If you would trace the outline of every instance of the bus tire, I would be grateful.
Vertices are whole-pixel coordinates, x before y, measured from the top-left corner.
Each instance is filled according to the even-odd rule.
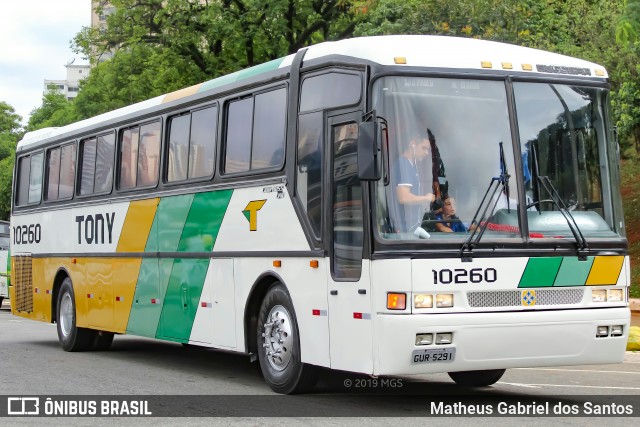
[[[492,385],[498,381],[502,377],[506,370],[504,369],[497,369],[495,370],[481,370],[473,371],[449,372],[448,374],[452,380],[456,382],[458,385],[470,387],[480,387]]]
[[[285,394],[291,394],[300,393],[312,389],[317,380],[317,369],[313,366],[302,363],[301,358],[299,332],[294,309],[289,294],[283,284],[277,283],[268,290],[262,302],[258,316],[257,339],[258,358],[263,376],[274,392]]]
[[[61,345],[64,350],[70,352],[89,350],[93,344],[95,332],[89,329],[81,328],[76,327],[76,310],[74,294],[71,278],[65,277],[60,288],[57,304],[56,316],[58,337]]]
[[[110,348],[113,341],[114,335],[113,333],[104,331],[95,331],[93,340],[92,345],[92,349],[98,351],[105,351]]]

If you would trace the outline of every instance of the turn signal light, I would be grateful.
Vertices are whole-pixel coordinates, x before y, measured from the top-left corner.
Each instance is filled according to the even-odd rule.
[[[392,310],[404,310],[406,307],[406,293],[387,293],[387,309]]]

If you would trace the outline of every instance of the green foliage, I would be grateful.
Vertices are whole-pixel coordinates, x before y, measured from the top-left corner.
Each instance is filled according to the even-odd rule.
[[[620,16],[616,30],[616,40],[621,44],[627,44],[636,42],[638,40],[638,36],[640,32],[640,0],[626,0],[624,13]]]
[[[5,102],[0,101],[0,134],[6,133],[15,135],[21,132],[21,123],[22,118],[16,113],[14,108]]]
[[[65,96],[54,89],[49,89],[42,98],[42,105],[32,110],[30,116],[27,126],[27,131],[32,131],[47,127],[57,127],[72,123],[78,119],[74,109],[73,102],[68,100]]]
[[[16,146],[17,142],[22,136],[21,117],[15,113],[14,108],[5,102],[0,101],[0,219],[8,221],[10,212],[13,168]]]

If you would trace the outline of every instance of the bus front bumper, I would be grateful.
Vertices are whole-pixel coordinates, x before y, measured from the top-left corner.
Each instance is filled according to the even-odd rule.
[[[626,307],[615,308],[517,312],[417,315],[402,315],[380,314],[376,316],[376,334],[374,368],[374,375],[403,375],[458,371],[591,364],[619,363],[623,361],[630,325],[630,310]],[[417,334],[432,334],[433,342],[427,345],[416,345]],[[435,344],[438,333],[446,338],[451,333],[451,344]],[[608,326],[608,336],[597,336],[598,328]],[[622,335],[610,336],[614,326],[621,326]]]

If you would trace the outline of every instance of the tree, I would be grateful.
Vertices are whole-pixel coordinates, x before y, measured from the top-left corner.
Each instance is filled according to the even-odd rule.
[[[13,168],[17,141],[22,137],[21,117],[15,113],[15,109],[5,102],[0,101],[0,219],[9,220],[11,200]]]
[[[27,126],[27,131],[32,131],[47,127],[54,127],[63,126],[77,120],[77,115],[74,109],[72,101],[67,100],[65,96],[54,89],[48,89],[42,99],[42,105],[32,110],[30,116]]]
[[[633,43],[638,40],[638,35],[640,32],[640,0],[625,0],[625,8],[624,12],[620,17],[617,24],[616,33],[616,38],[619,43],[624,44]]]
[[[21,126],[21,122],[22,118],[16,113],[14,108],[5,102],[0,101],[0,134],[6,133],[16,135],[20,133],[22,129]]]

